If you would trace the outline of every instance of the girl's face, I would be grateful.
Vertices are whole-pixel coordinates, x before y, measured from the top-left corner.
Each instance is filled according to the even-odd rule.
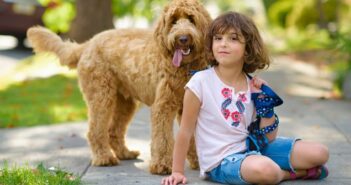
[[[242,65],[244,61],[245,46],[245,42],[239,31],[238,33],[235,29],[231,29],[223,34],[217,34],[213,36],[212,51],[214,56],[219,65],[227,66],[231,66],[240,64]]]

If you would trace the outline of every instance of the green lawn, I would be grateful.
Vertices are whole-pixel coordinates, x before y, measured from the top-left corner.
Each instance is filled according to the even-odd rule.
[[[41,185],[48,185],[46,184],[55,185],[78,185],[82,184],[80,177],[76,177],[71,173],[70,173],[58,168],[53,168],[47,169],[43,164],[39,164],[36,168],[31,168],[27,166],[21,167],[9,167],[5,164],[4,168],[0,169],[0,184],[3,185]]]
[[[57,60],[51,56],[34,56],[36,57],[31,57],[17,66],[16,69],[0,81],[0,128],[22,127],[49,124],[55,124],[63,122],[67,122],[87,120],[86,107],[81,94],[79,90],[75,72],[57,72],[60,67]],[[42,77],[33,77],[33,71],[36,71],[36,75],[40,74],[41,70],[45,72],[52,70],[56,75],[44,78]],[[22,77],[22,80],[16,80],[18,76]],[[56,65],[52,66],[54,62]]]

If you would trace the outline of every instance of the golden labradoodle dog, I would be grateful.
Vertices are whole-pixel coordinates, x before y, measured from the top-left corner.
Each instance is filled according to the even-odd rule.
[[[125,143],[125,136],[128,125],[136,111],[137,103],[141,102],[151,107],[152,134],[150,172],[158,174],[171,173],[172,153],[174,141],[173,136],[173,122],[176,116],[180,119],[185,84],[189,79],[189,71],[202,69],[206,66],[205,37],[205,33],[210,23],[211,19],[204,7],[196,0],[173,0],[164,9],[158,21],[154,30],[138,29],[125,29],[109,30],[98,34],[85,43],[81,44],[61,40],[58,36],[44,28],[36,27],[28,29],[28,37],[36,52],[47,51],[56,53],[60,59],[61,64],[77,69],[80,87],[88,108],[88,114],[89,130],[87,135],[92,152],[92,164],[100,166],[115,165],[124,159],[135,159],[140,152],[128,150]],[[188,158],[192,167],[197,168],[197,159],[193,147],[189,153]]]

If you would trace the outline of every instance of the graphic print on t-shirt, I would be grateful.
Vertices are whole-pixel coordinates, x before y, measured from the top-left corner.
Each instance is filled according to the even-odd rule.
[[[231,119],[231,126],[235,126],[235,127],[239,126],[239,125],[242,120],[244,115],[243,114],[245,111],[245,107],[243,103],[244,103],[247,101],[246,94],[244,93],[238,93],[237,98],[235,94],[234,96],[236,97],[233,97],[233,90],[232,90],[229,88],[223,88],[221,91],[222,97],[223,95],[224,100],[221,106],[221,111],[223,115],[226,120]],[[232,106],[234,107],[232,111],[229,110],[230,106]],[[234,104],[235,106],[231,105],[233,104],[233,98],[234,98],[235,103]]]

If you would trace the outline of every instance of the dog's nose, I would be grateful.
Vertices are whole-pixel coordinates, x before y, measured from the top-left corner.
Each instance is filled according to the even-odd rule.
[[[188,36],[184,35],[183,35],[179,37],[179,40],[182,44],[186,44],[187,43],[189,39],[188,40]]]

